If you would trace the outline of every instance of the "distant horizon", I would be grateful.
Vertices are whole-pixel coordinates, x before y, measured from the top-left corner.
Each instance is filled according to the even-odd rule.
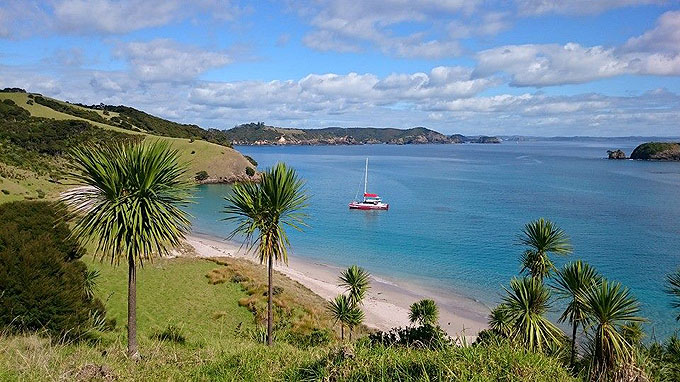
[[[222,130],[246,120],[266,120],[273,125],[300,128],[364,125],[364,121],[383,126],[427,126],[444,134],[552,136],[677,136],[680,118],[680,2],[653,0],[579,0],[403,1],[304,0],[292,2],[153,0],[100,0],[93,2],[74,0],[4,0],[0,6],[0,85],[28,89],[56,98],[87,103],[125,104],[167,119]]]

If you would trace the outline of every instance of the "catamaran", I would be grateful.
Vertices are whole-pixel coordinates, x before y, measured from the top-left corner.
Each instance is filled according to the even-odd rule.
[[[368,158],[366,158],[365,172],[364,181],[364,186],[363,201],[360,202],[356,200],[357,198],[349,204],[349,209],[370,210],[388,210],[390,204],[383,203],[380,197],[376,194],[367,192],[367,185],[368,163]]]

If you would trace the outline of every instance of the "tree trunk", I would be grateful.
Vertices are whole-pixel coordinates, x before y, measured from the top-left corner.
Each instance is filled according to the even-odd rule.
[[[129,268],[128,287],[128,323],[127,327],[128,341],[128,355],[131,359],[136,361],[140,359],[140,355],[138,350],[136,324],[136,267],[134,257],[129,256],[128,261]]]
[[[573,324],[572,335],[571,354],[570,363],[570,367],[573,369],[575,361],[575,355],[576,351],[575,342],[578,322],[574,322]]]
[[[267,345],[271,346],[273,342],[272,340],[273,318],[272,300],[273,298],[273,271],[272,256],[270,255],[268,259],[268,296],[267,307],[268,311],[267,326]]]
[[[344,341],[344,324],[341,324],[341,340]]]
[[[349,341],[352,341],[352,333],[353,329],[350,325],[350,327],[348,327],[349,333]]]

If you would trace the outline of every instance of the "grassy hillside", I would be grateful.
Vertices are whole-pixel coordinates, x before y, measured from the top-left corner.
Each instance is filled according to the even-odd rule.
[[[504,346],[455,348],[439,351],[370,346],[364,340],[343,349],[337,342],[328,345],[305,347],[279,339],[272,349],[256,342],[252,335],[256,319],[249,309],[248,302],[255,294],[249,294],[248,281],[237,282],[231,277],[217,284],[214,277],[234,271],[249,277],[257,284],[265,280],[265,268],[250,262],[228,260],[230,271],[225,273],[223,265],[196,258],[161,259],[138,270],[138,332],[143,358],[138,364],[130,362],[125,355],[125,336],[126,266],[116,267],[89,259],[88,266],[99,270],[97,294],[105,303],[109,317],[117,319],[115,330],[99,334],[99,340],[91,343],[59,344],[36,335],[0,336],[0,381],[116,380],[121,381],[308,381],[325,380],[342,381],[443,380],[466,381],[574,381],[556,361],[541,355]],[[303,288],[297,289],[294,282],[277,273],[277,282],[299,306],[288,306],[291,310],[314,309],[306,304],[315,303],[323,310],[316,295]],[[185,338],[184,343],[162,340],[154,336],[171,326],[176,327]]]
[[[182,138],[153,135],[140,128],[127,129],[104,122],[121,115],[116,112],[91,109],[44,97],[43,104],[36,102],[36,96],[27,93],[13,92],[0,92],[0,102],[8,99],[29,112],[31,119],[30,124],[39,127],[38,135],[48,136],[69,121],[81,121],[98,128],[87,134],[103,137],[116,132],[118,138],[126,136],[136,136],[142,139],[158,139],[171,141],[173,147],[179,150],[183,159],[187,160],[190,164],[188,176],[193,177],[198,171],[206,171],[209,177],[215,181],[232,181],[236,178],[245,177],[246,167],[255,167],[236,150],[226,146],[206,141],[199,138]],[[54,196],[67,187],[59,182],[57,173],[65,165],[63,153],[49,153],[26,149],[24,143],[14,141],[10,150],[20,161],[7,159],[10,143],[0,141],[4,155],[0,155],[0,203],[14,200],[29,199]],[[145,114],[147,119],[159,124],[164,121],[167,126],[175,123]],[[10,132],[17,129],[6,125],[4,130]],[[97,133],[100,128],[110,133]],[[7,124],[4,119],[0,123]]]

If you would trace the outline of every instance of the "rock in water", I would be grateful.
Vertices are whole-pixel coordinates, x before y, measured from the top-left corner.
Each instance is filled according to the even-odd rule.
[[[626,155],[622,150],[618,149],[616,150],[609,150],[607,151],[608,155],[608,159],[626,159]]]
[[[644,143],[635,148],[631,155],[631,159],[646,160],[671,161],[680,161],[680,143],[666,142],[647,142],[649,143]]]

